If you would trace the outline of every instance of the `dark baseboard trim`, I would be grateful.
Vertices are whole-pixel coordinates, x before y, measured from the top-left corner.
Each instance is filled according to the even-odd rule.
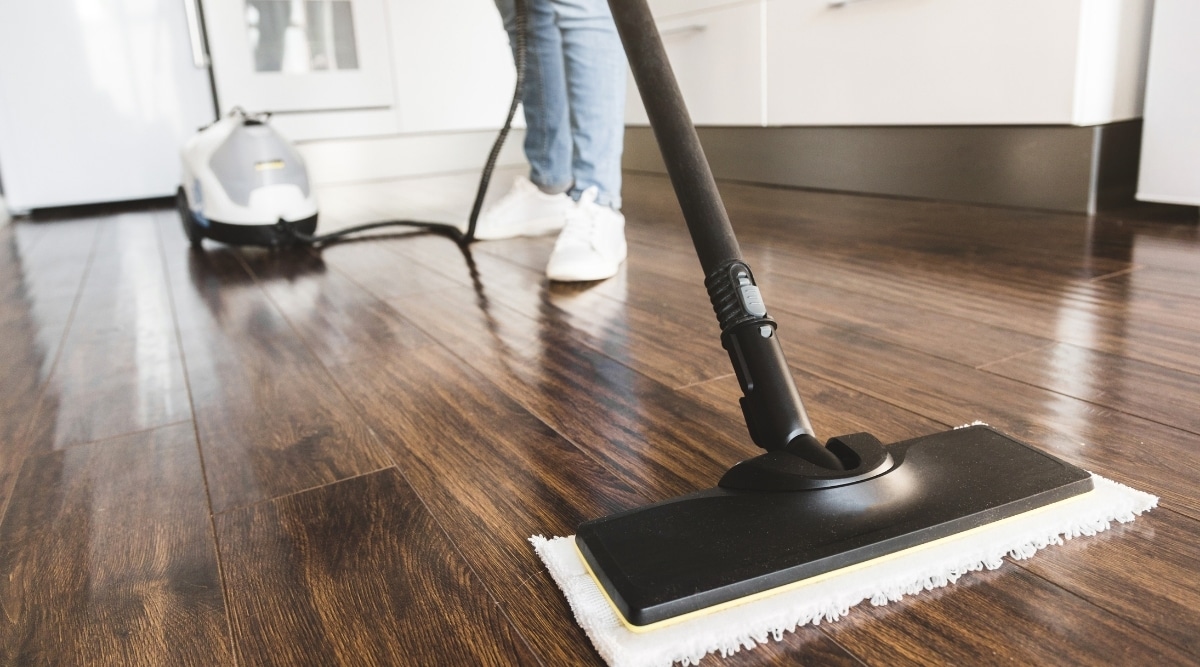
[[[717,178],[775,185],[1088,213],[1134,203],[1141,134],[1140,119],[1090,127],[1064,126],[729,127],[698,127],[701,141]],[[649,127],[631,125],[626,132],[624,167],[633,170],[666,172]]]
[[[17,212],[14,216],[28,217],[35,221],[42,221],[61,220],[136,212],[168,208],[174,209],[175,199],[174,195],[162,197],[83,204],[38,208],[27,211]]]

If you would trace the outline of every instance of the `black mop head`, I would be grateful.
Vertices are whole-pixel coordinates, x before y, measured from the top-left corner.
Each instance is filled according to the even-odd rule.
[[[578,619],[601,654],[613,665],[666,665],[696,661],[710,652],[732,653],[808,623],[834,620],[865,599],[879,605],[953,582],[967,571],[999,567],[1005,554],[1021,559],[1048,545],[1104,530],[1112,520],[1126,521],[1157,504],[1154,497],[1095,476],[983,426],[971,426],[887,446],[895,464],[885,473],[861,482],[806,491],[742,492],[716,488],[585,523],[575,538],[534,539],[535,547],[569,600]]]

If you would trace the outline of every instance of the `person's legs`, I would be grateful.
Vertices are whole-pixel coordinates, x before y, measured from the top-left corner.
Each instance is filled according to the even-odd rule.
[[[624,51],[611,16],[607,0],[550,0],[561,36],[573,147],[571,196],[577,200],[590,186],[598,189],[597,204],[619,209],[621,204],[621,157],[623,146],[626,75],[626,61]]]
[[[566,222],[547,263],[547,276],[553,280],[575,281],[600,280],[616,274],[626,255],[623,215],[619,212],[621,179],[620,160],[623,147],[625,56],[605,0],[529,0],[526,87],[522,98],[527,121],[526,155],[532,166],[531,175],[540,192],[528,183],[520,183],[494,208],[495,214],[485,214],[477,230],[478,238],[499,238],[551,229],[554,203],[548,193],[569,191],[574,204],[564,195],[556,199],[569,203],[559,224]],[[514,44],[516,27],[514,0],[496,0]],[[539,221],[529,222],[534,210],[545,214]]]
[[[561,35],[550,0],[526,0],[527,12],[526,67],[522,101],[527,126],[524,149],[531,166],[530,180],[545,193],[567,192],[573,181],[571,170],[572,148],[571,129]],[[516,43],[516,17],[515,0],[495,0],[514,50]]]
[[[573,181],[571,170],[572,147],[561,39],[550,0],[526,0],[526,66],[522,101],[527,123],[525,153],[531,167],[529,179],[518,177],[509,192],[481,214],[475,230],[475,239],[486,240],[538,235],[561,230],[573,203],[567,193]],[[515,55],[517,36],[515,0],[496,0]]]

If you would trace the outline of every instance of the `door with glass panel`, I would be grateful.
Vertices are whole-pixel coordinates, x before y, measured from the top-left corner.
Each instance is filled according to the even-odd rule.
[[[384,109],[391,107],[394,100],[384,0],[203,0],[203,12],[218,98],[224,112],[236,105],[252,111],[271,111],[276,113]]]

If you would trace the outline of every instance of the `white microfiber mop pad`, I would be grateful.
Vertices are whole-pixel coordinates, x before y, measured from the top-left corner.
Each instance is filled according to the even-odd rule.
[[[949,584],[968,572],[1001,567],[1005,554],[1017,560],[1031,557],[1037,550],[1078,536],[1091,536],[1108,528],[1112,521],[1127,522],[1157,505],[1158,498],[1093,474],[1094,491],[967,532],[843,570],[747,603],[696,616],[638,634],[625,626],[583,563],[572,537],[530,537],[530,542],[567,598],[577,620],[603,658],[614,667],[668,667],[674,663],[695,664],[708,653],[717,652],[727,656],[743,648],[751,648],[803,625],[837,620],[860,602],[869,601],[876,606]]]

